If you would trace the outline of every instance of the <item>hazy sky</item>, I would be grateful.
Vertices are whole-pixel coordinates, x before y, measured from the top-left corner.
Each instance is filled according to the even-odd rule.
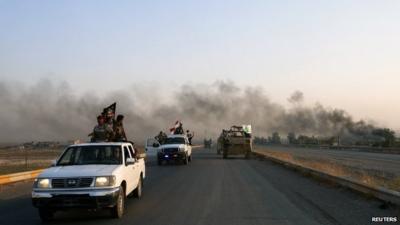
[[[211,83],[217,80],[231,80],[238,84],[263,86],[271,98],[282,103],[296,90],[304,92],[306,103],[320,102],[326,105],[345,109],[358,118],[371,119],[395,129],[400,129],[400,1],[349,1],[313,1],[309,0],[275,1],[128,1],[30,1],[0,0],[0,80],[23,81],[29,84],[44,77],[67,82],[79,90],[108,90],[124,88],[132,84],[157,82],[164,83],[166,87],[189,82]]]

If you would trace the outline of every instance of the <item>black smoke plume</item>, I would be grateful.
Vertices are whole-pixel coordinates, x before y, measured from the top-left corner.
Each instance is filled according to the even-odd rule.
[[[107,97],[99,97],[94,94],[75,94],[74,90],[66,83],[55,83],[48,80],[42,80],[29,87],[19,83],[7,82],[0,82],[0,119],[1,123],[0,136],[0,142],[51,140],[88,140],[87,135],[92,129],[96,121],[96,117],[104,107],[114,102],[118,103],[117,113],[125,114],[125,127],[127,131],[128,138],[140,143],[150,136],[155,136],[160,130],[167,131],[176,120],[181,120],[185,129],[193,130],[197,138],[210,137],[216,137],[223,128],[227,128],[233,125],[252,124],[254,134],[258,136],[265,136],[277,131],[284,135],[290,132],[320,136],[339,136],[343,139],[355,140],[371,136],[375,125],[361,121],[354,121],[350,115],[343,110],[328,108],[318,104],[311,108],[302,105],[303,94],[297,91],[287,100],[292,103],[292,107],[286,108],[279,104],[272,102],[260,87],[240,87],[232,82],[218,81],[210,85],[200,84],[190,84],[178,86],[170,98],[165,99],[165,93],[156,93],[150,88],[143,88],[136,84],[130,91],[117,90],[103,95]]]

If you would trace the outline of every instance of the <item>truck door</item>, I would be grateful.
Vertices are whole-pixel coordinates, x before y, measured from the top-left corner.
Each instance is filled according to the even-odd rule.
[[[135,173],[135,164],[128,165],[126,162],[128,158],[133,159],[127,146],[126,144],[123,148],[124,152],[124,176],[127,183],[127,187],[126,194],[128,194],[132,191],[133,191],[137,184],[137,180],[138,180]]]
[[[132,157],[136,159],[136,163],[134,165],[134,178],[135,176],[134,184],[134,188],[138,187],[137,186],[141,171],[142,171],[142,167],[144,167],[144,160],[142,159],[138,159],[137,156],[138,152],[136,152],[136,148],[135,150],[132,145],[128,145],[128,148],[132,156]]]

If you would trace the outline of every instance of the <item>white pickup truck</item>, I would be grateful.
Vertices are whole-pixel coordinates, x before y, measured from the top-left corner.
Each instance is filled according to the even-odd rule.
[[[192,161],[192,148],[190,144],[186,135],[168,135],[164,143],[161,144],[152,138],[146,141],[146,154],[153,155],[157,155],[157,161],[158,165],[162,165],[163,161],[182,161],[186,165]]]
[[[125,198],[128,196],[134,196],[140,198],[142,194],[143,180],[146,174],[145,171],[144,155],[137,153],[131,143],[122,142],[108,143],[103,143],[92,143],[73,145],[67,147],[60,157],[55,162],[51,167],[43,171],[35,180],[32,193],[32,204],[39,209],[39,214],[42,220],[46,221],[53,218],[55,211],[71,208],[109,208],[113,218],[121,218],[124,212],[125,204]]]

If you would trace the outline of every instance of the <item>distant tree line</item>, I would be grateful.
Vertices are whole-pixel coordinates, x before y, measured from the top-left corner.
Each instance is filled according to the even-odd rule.
[[[400,140],[396,138],[396,135],[394,131],[388,128],[376,128],[368,135],[353,137],[341,137],[340,135],[336,136],[324,137],[318,137],[305,135],[303,134],[297,135],[293,132],[289,132],[284,142],[288,144],[297,145],[323,145],[327,146],[344,145],[368,146],[375,147],[400,147]],[[271,136],[266,137],[254,137],[254,144],[282,144],[283,142],[281,137],[278,132],[273,132]]]
[[[281,140],[280,136],[278,132],[275,132],[271,135],[273,136],[268,136],[267,138],[263,137],[259,137],[255,136],[253,142],[256,144],[281,144]]]

